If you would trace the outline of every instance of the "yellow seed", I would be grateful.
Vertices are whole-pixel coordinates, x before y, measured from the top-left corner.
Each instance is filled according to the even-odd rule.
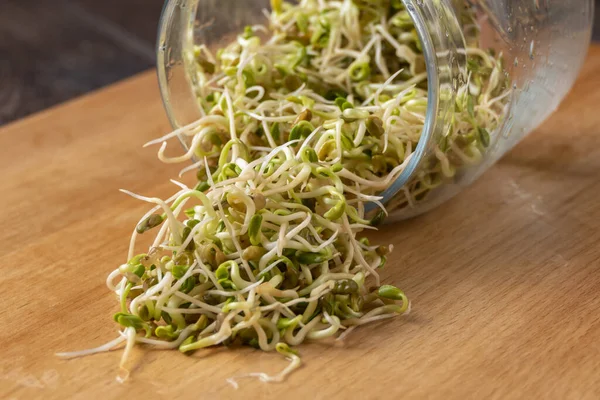
[[[203,246],[199,248],[200,257],[202,262],[209,265],[214,266],[219,265],[223,262],[221,257],[219,257],[219,263],[217,260],[216,253],[221,251],[213,245],[214,246]],[[224,253],[223,256],[224,258]]]
[[[292,126],[296,125],[297,124],[302,121],[311,121],[312,119],[312,112],[308,109],[304,109],[297,117],[295,121],[293,122]]]
[[[318,156],[319,160],[324,161],[328,159],[326,158],[333,158],[333,157],[332,153],[336,150],[336,145],[335,140],[332,139],[324,143],[322,147],[320,148],[318,152]]]
[[[259,210],[260,210],[264,209],[266,205],[266,199],[263,194],[258,193],[252,196],[257,212]]]
[[[228,259],[224,253],[219,249],[218,248],[214,250],[216,251],[215,256],[216,265],[220,265],[227,261]]]
[[[241,212],[245,212],[246,208],[244,202],[235,195],[231,193],[230,192],[227,196],[227,203],[233,208],[237,211]]]
[[[384,256],[388,254],[390,250],[388,246],[380,246],[376,249],[376,253],[380,256]]]
[[[265,253],[265,249],[259,246],[249,246],[244,250],[242,254],[242,258],[247,261],[256,260],[260,259]]]
[[[298,89],[302,86],[302,80],[296,75],[288,75],[284,78],[283,82],[286,88],[290,91],[294,91]]]

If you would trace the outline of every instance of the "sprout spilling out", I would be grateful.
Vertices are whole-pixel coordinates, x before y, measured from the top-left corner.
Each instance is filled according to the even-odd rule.
[[[72,357],[106,350],[126,343],[122,364],[124,369],[130,349],[136,342],[189,353],[209,346],[243,344],[267,351],[277,350],[292,362],[280,375],[250,374],[264,381],[279,381],[301,364],[293,347],[309,340],[343,337],[360,325],[407,313],[410,304],[404,293],[392,285],[381,285],[378,273],[392,247],[372,243],[360,233],[378,226],[387,214],[377,195],[394,181],[410,161],[423,129],[427,100],[427,79],[423,53],[411,19],[400,0],[301,0],[299,5],[273,0],[267,24],[247,27],[233,42],[215,52],[202,45],[189,50],[188,56],[195,66],[194,81],[201,119],[148,144],[161,144],[157,157],[166,163],[196,162],[183,170],[197,170],[198,185],[191,188],[178,183],[180,190],[167,200],[127,193],[154,206],[135,227],[127,262],[113,272],[106,283],[119,297],[121,309],[113,318],[122,327],[121,338],[95,349],[63,355]],[[460,168],[478,163],[493,139],[493,132],[501,121],[509,93],[501,57],[478,48],[478,29],[467,7],[463,17],[468,49],[469,86],[457,95],[452,125],[430,159],[391,204],[394,208],[414,206],[433,189],[451,180]],[[187,139],[188,151],[176,157],[166,155],[167,141],[178,136]],[[135,254],[137,235],[156,235],[148,253]],[[381,211],[367,217],[364,204],[377,203]]]

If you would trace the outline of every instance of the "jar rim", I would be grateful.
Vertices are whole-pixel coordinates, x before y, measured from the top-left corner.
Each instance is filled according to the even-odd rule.
[[[411,155],[412,156],[407,165],[400,174],[380,195],[384,204],[396,195],[417,172],[420,166],[423,162],[428,148],[433,139],[439,104],[439,94],[438,85],[439,79],[437,58],[434,56],[435,52],[434,44],[430,32],[426,27],[424,17],[417,7],[415,7],[412,0],[402,0],[409,14],[414,23],[416,31],[422,47],[425,60],[428,88],[427,107],[425,115],[425,122],[416,149]],[[370,213],[377,209],[378,205],[372,202],[365,203],[365,213]]]
[[[433,151],[437,141],[449,132],[448,120],[451,115],[456,95],[461,86],[466,85],[466,63],[465,40],[453,7],[448,1],[432,2],[424,2],[420,0],[402,0],[413,22],[422,47],[425,61],[428,86],[427,105],[424,124],[419,141],[411,159],[396,179],[380,195],[384,204],[391,200],[418,172],[421,166]],[[366,203],[365,208],[366,213],[373,212],[378,206],[374,203]]]

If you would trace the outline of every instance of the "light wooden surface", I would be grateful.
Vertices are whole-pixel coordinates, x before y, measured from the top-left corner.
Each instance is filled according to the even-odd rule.
[[[0,130],[0,210],[1,222],[0,284],[3,308],[0,321],[0,399],[125,398],[205,399],[234,398],[445,398],[599,399],[600,393],[600,48],[593,49],[576,87],[555,115],[477,182],[453,200],[423,217],[385,228],[375,236],[396,245],[384,278],[404,288],[414,303],[411,315],[362,328],[351,335],[345,347],[311,343],[301,348],[304,367],[283,384],[265,384],[251,379],[241,380],[241,388],[235,392],[224,379],[252,371],[277,372],[287,364],[280,356],[247,349],[211,349],[186,357],[177,352],[137,350],[131,381],[123,385],[115,382],[120,351],[68,361],[56,359],[52,353],[98,345],[114,338],[117,330],[111,318],[118,304],[103,283],[107,274],[124,260],[129,234],[144,206],[116,191],[121,187],[146,194],[166,196],[175,189],[167,181],[177,171],[156,161],[154,151],[139,149],[143,142],[168,130],[153,74],[148,73]]]

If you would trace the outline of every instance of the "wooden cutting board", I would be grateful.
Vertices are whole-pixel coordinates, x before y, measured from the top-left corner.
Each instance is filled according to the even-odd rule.
[[[2,305],[0,332],[0,399],[166,398],[170,399],[271,398],[388,398],[515,398],[600,399],[600,47],[593,48],[576,86],[555,115],[473,185],[451,201],[424,216],[382,228],[373,238],[394,244],[395,250],[383,278],[403,288],[413,301],[412,314],[365,327],[354,332],[343,346],[315,342],[300,347],[304,367],[282,384],[265,384],[253,379],[243,379],[237,392],[225,382],[228,377],[256,371],[276,373],[287,365],[280,355],[248,349],[208,349],[187,357],[175,351],[135,350],[130,382],[116,383],[120,351],[67,361],[56,358],[53,353],[97,346],[117,336],[117,327],[110,317],[118,308],[116,299],[103,283],[108,273],[125,260],[129,234],[146,206],[118,192],[119,187],[148,195],[167,196],[176,189],[167,179],[176,176],[178,167],[161,165],[152,149],[140,149],[142,143],[169,131],[153,73],[146,73],[101,91],[0,129],[0,240],[4,247],[0,256]]]

